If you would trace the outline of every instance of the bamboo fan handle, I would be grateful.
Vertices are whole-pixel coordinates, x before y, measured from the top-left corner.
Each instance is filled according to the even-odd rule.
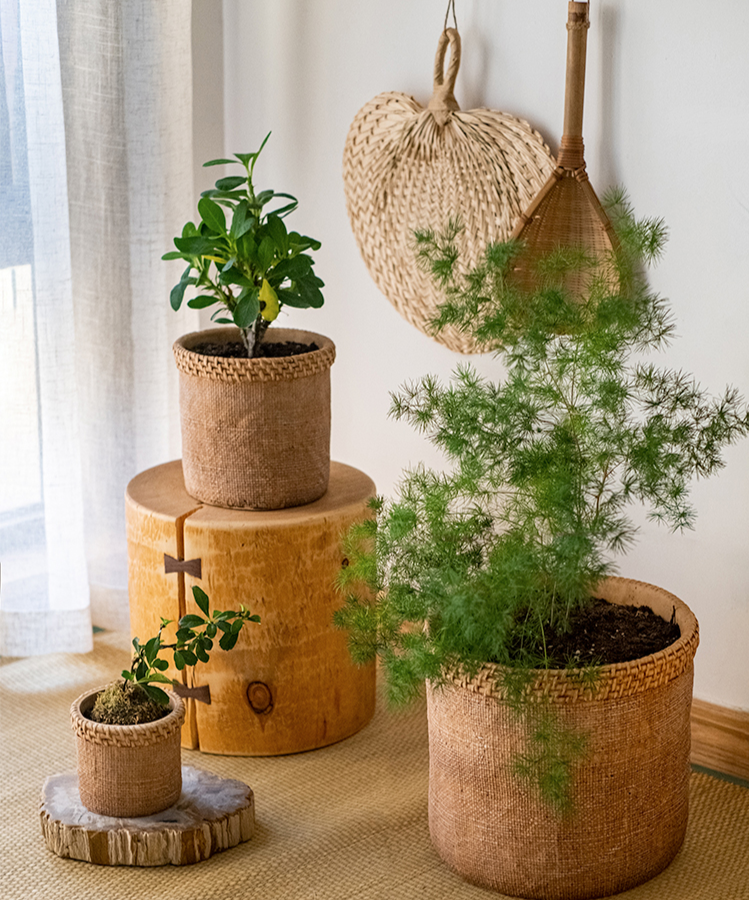
[[[568,33],[563,134],[557,163],[563,168],[575,170],[585,166],[582,132],[586,57],[587,33],[589,26],[589,3],[571,1],[568,5],[568,16],[567,27]]]
[[[461,54],[461,41],[457,30],[453,28],[446,28],[440,36],[435,60],[434,71],[433,94],[427,108],[431,111],[436,122],[440,126],[444,126],[448,120],[451,113],[460,109],[454,95],[454,88],[460,64]],[[451,52],[450,61],[445,75],[444,69],[445,57],[449,43]]]

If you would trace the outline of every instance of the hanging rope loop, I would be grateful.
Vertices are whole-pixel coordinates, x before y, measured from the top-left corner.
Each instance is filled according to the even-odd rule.
[[[432,113],[437,124],[442,127],[446,124],[452,112],[460,109],[454,95],[455,84],[460,65],[461,55],[461,41],[457,30],[453,28],[446,28],[440,36],[434,66],[433,94],[427,107]],[[450,47],[450,60],[445,73],[445,59],[448,46]]]

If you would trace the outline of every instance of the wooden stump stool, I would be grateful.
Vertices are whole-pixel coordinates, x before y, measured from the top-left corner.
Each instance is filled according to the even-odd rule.
[[[373,717],[375,701],[375,667],[356,667],[349,658],[346,634],[333,628],[332,616],[343,600],[334,587],[335,575],[344,562],[340,545],[341,536],[351,524],[368,516],[367,502],[375,493],[374,483],[363,472],[339,463],[332,463],[329,490],[319,501],[300,507],[268,511],[232,510],[204,505],[186,494],[179,460],[143,472],[131,481],[126,493],[131,631],[143,640],[157,633],[161,617],[176,620],[189,612],[198,612],[190,589],[197,584],[208,594],[212,609],[238,609],[240,603],[261,616],[261,624],[246,623],[235,648],[227,654],[216,647],[208,664],[199,663],[193,671],[195,683],[209,703],[187,698],[187,715],[182,738],[183,746],[219,754],[256,756],[284,754],[323,747],[356,733]],[[185,673],[166,673],[184,683]]]

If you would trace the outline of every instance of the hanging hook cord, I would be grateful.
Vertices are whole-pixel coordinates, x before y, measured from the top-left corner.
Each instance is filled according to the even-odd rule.
[[[455,29],[458,30],[458,26],[457,21],[455,7],[455,0],[448,0],[448,3],[446,11],[444,26],[443,30],[447,30],[448,24],[448,20],[450,12],[452,11],[453,20]]]

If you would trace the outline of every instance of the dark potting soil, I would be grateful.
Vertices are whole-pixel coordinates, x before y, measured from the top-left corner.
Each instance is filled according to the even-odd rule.
[[[659,651],[676,641],[680,636],[680,629],[673,619],[670,623],[645,606],[636,607],[614,604],[602,599],[595,599],[591,605],[574,613],[571,618],[571,630],[566,633],[551,632],[546,634],[547,652],[559,669],[569,665],[604,665],[635,660]]]
[[[303,354],[319,349],[316,343],[307,344],[289,341],[283,342],[269,342],[260,344],[254,358],[277,358]],[[247,350],[242,342],[217,343],[205,342],[191,348],[192,352],[209,356],[229,358],[248,358]]]

